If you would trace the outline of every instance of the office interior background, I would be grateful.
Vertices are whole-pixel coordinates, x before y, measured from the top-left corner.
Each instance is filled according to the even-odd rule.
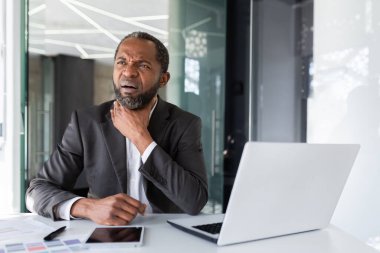
[[[203,125],[202,135],[209,180],[209,202],[202,212],[219,213],[225,210],[244,144],[247,140],[277,142],[341,143],[360,143],[361,149],[331,222],[373,247],[380,249],[380,183],[380,34],[380,0],[374,0],[178,0],[144,0],[134,1],[112,0],[27,0],[12,1],[0,0],[0,213],[24,212],[25,208],[24,198],[27,185],[60,140],[72,110],[113,99],[112,74],[114,50],[121,38],[130,32],[138,30],[149,32],[163,41],[169,50],[171,79],[167,87],[159,92],[161,97],[201,117]],[[85,193],[86,183],[82,176],[76,186],[77,193]]]

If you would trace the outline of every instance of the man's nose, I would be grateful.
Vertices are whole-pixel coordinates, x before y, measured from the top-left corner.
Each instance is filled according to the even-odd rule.
[[[137,68],[131,64],[126,64],[123,69],[122,72],[123,75],[129,77],[136,77],[138,74]]]

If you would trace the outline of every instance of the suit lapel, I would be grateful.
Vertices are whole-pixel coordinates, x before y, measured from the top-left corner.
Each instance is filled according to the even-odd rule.
[[[101,123],[101,127],[103,134],[104,140],[106,144],[109,155],[118,180],[121,188],[124,193],[127,193],[127,179],[126,156],[126,141],[124,136],[114,127],[109,113],[106,116],[107,120]]]
[[[151,118],[149,122],[148,129],[154,141],[159,145],[163,143],[163,139],[165,130],[169,121],[168,120],[170,115],[168,106],[166,102],[161,100],[158,96],[158,101],[155,109],[152,114]],[[154,212],[160,211],[151,200],[155,196],[152,196],[152,192],[153,184],[149,182],[143,176],[144,188],[147,197]]]
[[[156,143],[161,143],[161,139],[163,135],[164,131],[163,131],[168,123],[169,113],[168,107],[166,102],[162,100],[158,97],[158,101],[155,109],[152,114],[150,121],[149,120],[148,130]]]
[[[126,156],[126,144],[125,137],[114,127],[109,113],[108,113],[104,122],[100,123],[105,143],[114,169],[120,186],[123,192],[127,194],[127,179]],[[168,108],[167,104],[159,98],[155,109],[151,117],[149,124],[148,129],[151,135],[155,142],[160,143],[163,135],[164,131],[163,131],[168,123],[168,119],[170,114]]]

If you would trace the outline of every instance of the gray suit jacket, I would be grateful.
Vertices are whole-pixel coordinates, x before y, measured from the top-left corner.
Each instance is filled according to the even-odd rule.
[[[86,170],[86,176],[89,187],[89,197],[96,198],[101,198],[120,193],[127,193],[126,145],[125,138],[113,125],[109,112],[114,101],[109,102],[83,110],[74,111],[61,142],[48,160],[40,170],[36,178],[31,181],[27,193],[27,198],[32,198],[34,202],[33,208],[38,214],[55,219],[54,209],[59,203],[77,196],[71,192],[78,177],[82,170]],[[159,99],[155,109],[151,117],[148,129],[152,137],[157,144],[149,157],[139,170],[145,180],[144,184],[146,195],[154,212],[185,212],[191,214],[198,214],[208,200],[207,179],[201,143],[201,122],[199,118],[171,104]]]

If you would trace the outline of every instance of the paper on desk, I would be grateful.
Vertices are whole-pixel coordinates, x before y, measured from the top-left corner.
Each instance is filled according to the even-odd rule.
[[[47,231],[53,231],[54,227],[49,226],[39,221],[35,220],[31,217],[26,217],[22,219],[14,219],[0,220],[0,243],[11,239],[14,240],[21,239],[25,240],[25,238],[32,238],[36,236],[36,234],[46,234]]]

